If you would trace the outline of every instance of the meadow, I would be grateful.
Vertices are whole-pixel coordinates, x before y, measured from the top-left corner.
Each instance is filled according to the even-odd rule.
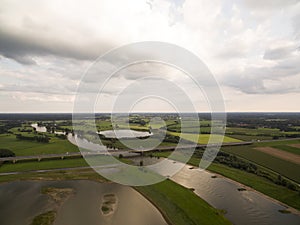
[[[51,137],[49,143],[42,143],[34,141],[24,140],[18,140],[14,134],[1,134],[0,137],[1,148],[4,148],[12,150],[16,155],[17,156],[33,155],[50,154],[60,154],[68,152],[77,152],[79,151],[77,147],[69,142],[69,141],[65,139],[61,139],[53,135],[49,136]]]
[[[232,224],[223,216],[221,211],[213,208],[207,203],[190,190],[179,185],[170,180],[165,180],[163,182],[149,186],[136,187],[136,189],[153,202],[160,210],[163,214],[166,219],[172,224],[181,225],[187,225],[200,224],[204,225],[219,224]]]
[[[299,155],[300,149],[293,148],[288,145],[300,143],[300,140],[294,140],[288,141],[284,141],[264,142],[256,143],[252,145],[244,146],[240,146],[222,147],[222,151],[239,156],[250,161],[267,168],[280,174],[286,177],[299,183],[300,181],[300,165],[295,163],[290,162],[285,160],[266,153],[260,151],[254,148],[259,147],[273,147],[280,150],[284,151],[288,151],[295,154],[296,151]]]
[[[222,137],[216,134],[213,135],[209,134],[200,134],[184,133],[168,132],[168,134],[170,134],[174,136],[178,136],[183,138],[184,139],[189,141],[193,141],[198,139],[198,144],[207,144],[210,138],[211,138],[213,142],[214,138],[217,138],[217,141],[219,138],[217,137]],[[224,137],[223,141],[224,143],[235,142],[241,142],[240,140],[233,138],[225,136]]]

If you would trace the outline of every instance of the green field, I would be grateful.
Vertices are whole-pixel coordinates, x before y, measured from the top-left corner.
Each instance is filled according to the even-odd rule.
[[[106,182],[107,180],[103,177],[101,176],[92,169],[90,168],[86,169],[79,168],[75,170],[59,170],[41,173],[31,172],[18,174],[10,175],[0,176],[0,182],[9,182],[19,180],[70,180],[68,179],[75,180],[93,180],[101,182]]]
[[[49,143],[40,143],[35,141],[23,140],[19,140],[14,136],[16,135],[8,134],[1,134],[0,137],[1,148],[6,148],[12,150],[16,155],[17,156],[34,155],[49,154],[57,154],[69,152],[77,152],[79,151],[77,147],[69,142],[68,140],[58,138],[53,135],[52,134],[51,139]]]
[[[219,224],[217,225],[226,224],[232,224],[226,219],[225,219],[221,212],[213,208],[207,203],[190,190],[187,189],[177,184],[170,180],[166,180],[162,182],[151,186],[136,187],[136,189],[149,199],[158,207],[165,217],[171,224],[182,225],[190,225],[199,224],[204,225]]]
[[[300,155],[300,148],[292,147],[294,146],[284,145],[275,145],[277,146],[273,146],[276,147],[278,149],[288,152],[298,155]]]
[[[286,151],[292,152],[290,147],[287,145],[294,143],[300,143],[300,140],[293,140],[289,141],[280,141],[255,143],[254,145],[240,146],[222,147],[222,151],[239,156],[260,165],[270,169],[286,177],[299,183],[300,183],[300,165],[295,163],[290,162],[285,160],[265,153],[255,149],[257,147],[272,147],[280,149]]]
[[[268,128],[260,127],[253,129],[249,128],[237,127],[227,127],[226,130],[226,134],[229,135],[236,135],[245,136],[245,138],[250,139],[252,136],[252,139],[260,140],[273,139],[273,137],[283,138],[287,135],[298,134],[300,133],[297,131],[281,131],[280,129],[274,128]],[[244,140],[244,138],[240,138],[243,140]]]
[[[231,134],[226,134],[227,137],[230,137],[244,141],[250,141],[265,140],[272,140],[272,137],[268,136],[259,136],[247,135]]]
[[[268,128],[260,128],[252,129],[248,128],[234,127],[227,127],[226,129],[226,133],[230,134],[233,133],[238,133],[248,135],[255,135],[253,136],[260,135],[272,135],[279,134],[282,132],[278,129]]]
[[[219,135],[202,134],[198,135],[200,134],[184,133],[168,132],[170,134],[176,136],[180,136],[184,139],[189,141],[193,141],[197,139],[198,139],[198,144],[207,144],[209,140],[209,138],[212,138],[213,141],[215,135],[216,138]],[[240,140],[225,136],[224,137],[223,141],[224,143],[235,142],[241,142]]]
[[[6,163],[0,166],[0,173],[11,172],[17,172],[21,171],[22,172],[36,170],[56,169],[61,168],[62,168],[85,167],[89,165],[86,162],[83,158],[76,158],[72,159],[67,159],[63,160],[59,159],[54,160],[30,161],[25,161],[14,163],[16,164],[10,163]]]

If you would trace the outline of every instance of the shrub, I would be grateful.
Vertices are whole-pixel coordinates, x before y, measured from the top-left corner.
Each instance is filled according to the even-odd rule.
[[[15,155],[15,153],[8,149],[0,149],[0,157],[14,157]]]

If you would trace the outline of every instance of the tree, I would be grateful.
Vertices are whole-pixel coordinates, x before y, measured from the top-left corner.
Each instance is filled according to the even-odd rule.
[[[144,163],[143,164],[143,160],[141,160],[139,164],[141,167],[142,167]]]
[[[15,157],[15,153],[8,149],[0,149],[0,157]]]

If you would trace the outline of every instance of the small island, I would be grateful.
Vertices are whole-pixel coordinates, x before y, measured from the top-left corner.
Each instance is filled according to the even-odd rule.
[[[105,194],[102,199],[101,211],[104,216],[108,216],[113,214],[114,213],[116,208],[117,208],[117,198],[115,194]]]

